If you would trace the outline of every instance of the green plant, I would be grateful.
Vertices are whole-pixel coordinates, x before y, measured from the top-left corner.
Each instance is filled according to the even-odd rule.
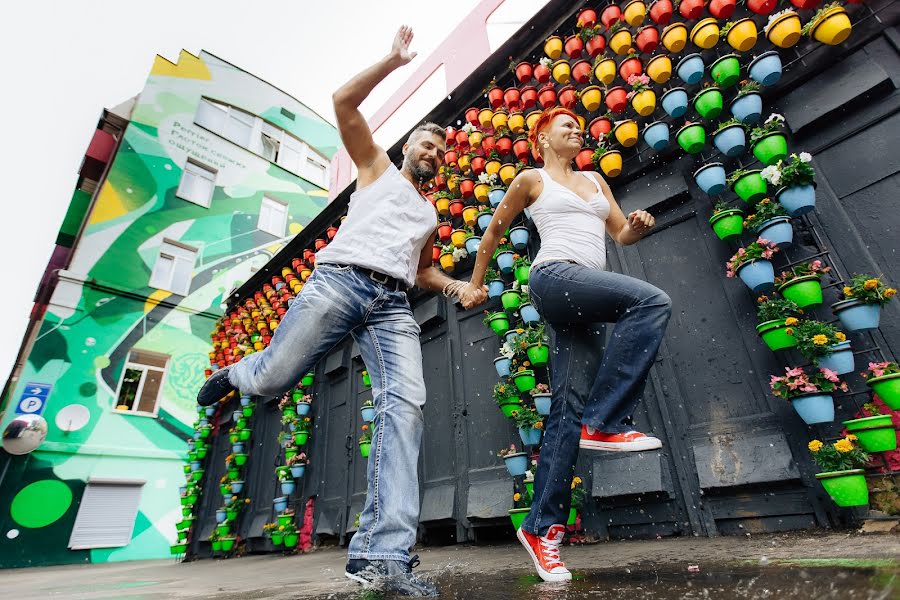
[[[715,203],[713,210],[713,216],[725,211],[730,210],[733,208],[727,201],[720,200]]]
[[[487,157],[488,161],[489,160],[501,161],[501,156],[496,148],[493,148],[489,153]]]
[[[599,24],[592,27],[583,27],[579,28],[577,35],[585,44],[595,37],[601,33],[601,27]]]
[[[864,404],[862,408],[865,416],[879,416],[884,414],[879,406],[873,402],[869,402]]]
[[[721,39],[724,39],[728,34],[735,24],[736,23],[732,21],[727,21],[720,29],[719,35]]]
[[[610,36],[614,35],[625,27],[624,21],[616,21],[613,25],[609,27],[608,32]]]
[[[454,199],[454,194],[447,190],[441,190],[434,194],[434,200],[446,199],[450,200]]]
[[[776,113],[772,113],[761,126],[756,127],[752,129],[750,137],[750,143],[754,144],[760,139],[765,136],[782,130],[785,120],[783,116]]]
[[[631,74],[627,80],[627,84],[633,89],[628,95],[629,98],[637,94],[650,89],[650,78],[645,74]]]
[[[744,222],[745,227],[749,229],[756,230],[765,222],[771,219],[781,216],[786,216],[787,212],[781,204],[768,198],[765,198],[756,205],[756,212],[748,216]]]
[[[740,248],[729,260],[726,264],[727,269],[726,276],[732,278],[736,276],[736,271],[741,265],[754,260],[763,259],[768,260],[779,250],[776,245],[761,238],[744,248]]]
[[[820,393],[830,394],[837,389],[847,391],[847,384],[840,381],[835,373],[827,369],[806,369],[799,367],[793,368],[785,367],[786,374],[782,376],[771,375],[770,380],[770,388],[775,396],[788,400],[805,394]]]
[[[308,416],[300,418],[296,421],[295,432],[308,433],[311,427],[311,418]]]
[[[831,444],[826,444],[816,439],[809,442],[808,447],[817,465],[825,472],[844,471],[863,467],[871,458],[856,444],[857,437],[851,434]]]
[[[525,162],[521,161],[516,161],[515,166],[516,174],[520,173],[523,170],[529,167]]]
[[[514,248],[511,243],[509,243],[507,239],[503,238],[494,253],[493,258],[496,258],[500,253],[507,252],[514,252]]]
[[[284,525],[277,525],[277,532],[280,534],[285,536],[297,534],[298,532],[296,526],[292,521]]]
[[[281,424],[284,425],[288,425],[295,422],[296,418],[296,416],[287,415],[283,415],[281,419]]]
[[[510,446],[502,449],[497,452],[497,457],[504,458],[512,454],[515,454],[519,452],[514,444],[510,444]]]
[[[790,187],[810,185],[814,182],[815,176],[815,172],[810,163],[812,158],[810,154],[802,151],[800,154],[791,154],[787,161],[783,160],[779,161],[776,165],[772,165],[763,169],[761,173],[762,177],[774,185],[779,185],[785,187]]]
[[[494,400],[499,404],[510,398],[518,398],[518,390],[513,384],[502,381],[495,384],[493,391]]]
[[[748,79],[740,81],[737,95],[738,97],[749,93],[759,92],[761,88],[761,84],[760,84],[754,80]]]
[[[866,274],[856,274],[852,278],[848,285],[844,287],[842,291],[845,299],[851,299],[858,300],[866,304],[878,304],[882,306],[886,305],[896,293],[896,289],[887,286],[882,282],[880,277],[876,277]]]
[[[742,168],[734,171],[727,176],[726,182],[729,187],[733,187],[736,182],[742,177],[750,173],[750,169],[742,169]]]
[[[263,534],[267,537],[271,537],[272,534],[278,530],[278,524],[275,522],[272,522],[263,524]]]
[[[516,338],[516,348],[524,352],[525,348],[533,344],[547,344],[548,342],[545,330],[545,325],[541,321],[538,325],[518,330],[519,334]]]
[[[842,5],[838,2],[832,2],[818,9],[811,19],[801,28],[801,35],[809,35],[812,30],[822,18],[826,12]]]
[[[543,394],[550,393],[549,385],[542,383],[538,383],[529,393],[533,396],[539,394]]]
[[[861,373],[861,376],[866,380],[872,377],[881,377],[885,375],[892,375],[900,373],[900,366],[895,362],[882,362],[878,363],[870,362],[868,366],[868,372]]]
[[[485,284],[495,281],[501,280],[499,272],[495,269],[491,267],[488,267],[485,272],[484,279]]]
[[[599,169],[601,160],[604,155],[612,150],[607,146],[607,142],[611,133],[602,134],[597,146],[597,147],[594,151],[591,158],[595,166]]]
[[[504,137],[511,137],[511,130],[507,126],[503,125],[496,128],[495,133],[496,138]]]
[[[543,417],[534,409],[530,407],[524,407],[510,412],[518,429],[528,429],[532,428],[541,429],[543,428]]]
[[[775,278],[775,284],[780,285],[797,278],[811,276],[815,276],[818,280],[825,274],[830,272],[832,268],[822,265],[824,264],[818,259],[811,262],[805,262],[791,267],[791,271],[783,271],[780,275]]]
[[[803,356],[818,365],[818,358],[827,354],[832,346],[846,340],[846,335],[831,324],[811,319],[801,320],[795,325],[787,330],[798,342],[797,349]]]
[[[736,125],[739,126],[743,129],[745,128],[744,124],[736,118],[733,118],[721,123],[720,123],[714,131],[713,136],[726,128]]]
[[[795,325],[799,322],[795,315],[803,314],[803,312],[794,301],[783,298],[769,298],[765,295],[758,297],[757,315],[760,322],[765,322],[775,320],[782,320],[786,319],[792,321],[785,324],[789,326]]]
[[[530,259],[526,256],[521,256],[515,253],[514,257],[514,261],[513,265],[515,269],[522,267],[530,267],[531,263]]]
[[[583,482],[582,478],[578,476],[574,476],[571,485],[571,507],[574,508],[579,509],[583,508],[587,495],[587,491],[581,486]]]
[[[301,452],[293,456],[286,460],[286,466],[290,467],[304,465],[308,464],[308,459],[305,453]]]
[[[371,444],[372,438],[371,433],[368,431],[366,426],[364,425],[364,429],[363,433],[359,436],[358,444]]]

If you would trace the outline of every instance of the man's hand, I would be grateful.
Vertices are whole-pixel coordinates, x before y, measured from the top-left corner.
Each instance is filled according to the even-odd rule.
[[[487,286],[475,286],[471,282],[461,289],[458,295],[460,301],[464,308],[468,310],[483,303],[487,300]]]
[[[394,39],[391,54],[394,58],[398,60],[401,65],[406,65],[416,57],[417,53],[409,50],[409,46],[413,38],[413,31],[409,26],[403,25],[398,31]]]
[[[629,225],[634,232],[642,235],[646,233],[655,226],[655,218],[649,213],[643,210],[632,211],[628,216],[628,221]]]

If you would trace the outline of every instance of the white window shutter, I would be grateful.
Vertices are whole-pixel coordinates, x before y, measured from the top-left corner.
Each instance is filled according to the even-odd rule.
[[[69,542],[69,548],[75,550],[81,549],[122,547],[130,543],[141,497],[142,482],[96,481],[92,480],[86,485]]]

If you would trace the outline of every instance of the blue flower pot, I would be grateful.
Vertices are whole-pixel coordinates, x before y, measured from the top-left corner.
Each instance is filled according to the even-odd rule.
[[[660,101],[665,112],[672,117],[678,118],[682,116],[686,113],[689,104],[687,92],[682,88],[678,87],[670,90],[663,94]]]
[[[745,152],[747,147],[747,142],[746,133],[743,127],[738,125],[732,125],[715,134],[713,140],[714,144],[719,151],[729,157],[735,157],[739,156]]]
[[[513,268],[514,260],[512,252],[506,251],[508,252],[502,252],[496,257],[497,264],[499,268],[502,273],[508,274],[513,272]]]
[[[757,228],[758,237],[763,238],[772,242],[782,248],[792,245],[793,235],[793,230],[790,217],[784,216],[780,216],[765,221]]]
[[[369,407],[361,407],[361,415],[362,419],[366,422],[373,422],[375,418],[376,413],[375,406]]]
[[[296,405],[296,411],[299,417],[306,416],[310,413],[311,409],[311,404],[303,402]]]
[[[533,398],[535,405],[536,410],[540,415],[545,416],[549,415],[552,401],[552,397],[549,395],[535,395]]]
[[[486,231],[491,221],[493,214],[489,213],[481,213],[477,218],[477,224],[479,228],[482,232]]]
[[[296,429],[296,424],[293,422],[292,422],[288,424],[289,430],[289,431],[294,432]]]
[[[790,216],[799,216],[814,210],[816,201],[815,186],[811,185],[799,186],[784,188],[777,193],[776,198],[788,212]]]
[[[247,406],[251,403],[252,399],[251,396],[247,395],[242,395],[240,399],[240,403],[243,408],[243,406]]]
[[[855,362],[853,353],[851,347],[851,342],[848,340],[831,346],[831,351],[823,357],[819,358],[819,367],[829,369],[836,372],[839,375],[850,373],[854,371],[855,367]]]
[[[287,305],[289,308],[292,304],[294,300],[294,298],[292,297],[288,297],[287,301]]]
[[[737,271],[738,275],[747,286],[756,293],[761,293],[771,290],[774,286],[774,268],[770,261],[762,259],[758,259],[748,263],[744,263]]]
[[[241,441],[237,443],[232,445],[232,453],[236,454],[240,454],[244,453],[244,445]]]
[[[205,413],[207,417],[210,417],[214,415],[215,410],[215,406],[205,407]]]
[[[235,481],[230,483],[232,495],[233,494],[237,494],[241,492],[245,483],[242,481]]]
[[[295,465],[290,467],[293,478],[300,478],[304,475],[305,469],[305,465]]]
[[[526,305],[521,305],[519,309],[521,318],[525,324],[529,324],[536,323],[540,321],[540,317],[538,312],[533,305],[529,304],[524,304]]]
[[[526,454],[522,453],[517,453],[510,456],[504,457],[505,464],[511,476],[515,477],[523,475],[526,473],[528,465],[528,458]]]
[[[291,494],[295,491],[296,487],[295,482],[291,481],[281,481],[280,484],[281,493],[287,496]]]
[[[782,73],[782,62],[778,51],[768,51],[759,56],[751,62],[748,68],[749,74],[751,78],[764,86],[772,86],[780,80]]]
[[[726,173],[722,163],[717,162],[705,165],[699,169],[694,174],[694,178],[699,188],[708,194],[713,196],[721,194],[726,191]]]
[[[813,395],[803,396],[792,399],[791,401],[794,408],[807,425],[830,422],[834,420],[834,403],[831,395],[823,394],[815,394]]]
[[[227,514],[225,510],[216,510],[216,522],[219,523],[223,523],[225,522],[227,518]]]
[[[273,507],[276,513],[280,513],[287,509],[288,503],[288,499],[284,496],[274,498],[273,503]]]
[[[533,428],[519,428],[519,435],[524,445],[536,445],[540,444],[542,434],[542,430]]]
[[[659,151],[667,147],[670,141],[670,132],[669,125],[663,121],[658,121],[647,126],[644,131],[643,135],[645,143],[653,150]]]
[[[488,296],[491,298],[495,298],[500,297],[505,288],[504,282],[500,280],[496,280],[488,283]]]
[[[761,119],[762,113],[762,98],[758,93],[753,92],[737,97],[731,102],[730,109],[732,115],[746,125],[756,124]]]
[[[495,359],[494,362],[495,368],[499,377],[506,377],[510,375],[511,359],[503,356],[502,356]]]
[[[857,300],[843,300],[832,305],[833,312],[837,315],[840,320],[844,330],[848,332],[854,332],[871,330],[879,328],[881,308],[878,304],[865,304]]]
[[[705,67],[702,57],[699,53],[692,53],[682,58],[676,65],[676,73],[685,83],[693,85],[697,83],[703,78]]]
[[[473,256],[477,253],[481,240],[481,236],[473,236],[466,239],[465,244],[466,251]]]
[[[287,285],[283,282],[277,282],[275,286],[275,290],[278,291],[279,291]]]
[[[201,465],[200,461],[192,461],[190,464],[190,469],[192,472],[200,469],[202,465]]]
[[[193,439],[195,440],[199,440],[200,438],[200,432],[198,431],[194,431],[193,435]]]
[[[507,331],[504,337],[504,342],[512,344],[515,338],[518,334],[515,329],[510,329],[512,330]]]
[[[505,189],[498,188],[494,188],[489,191],[488,196],[489,202],[492,208],[497,208],[502,200],[506,193]]]
[[[518,226],[511,229],[510,232],[509,239],[514,248],[518,250],[524,250],[527,246],[529,238],[529,231],[526,227]]]
[[[205,418],[201,418],[199,421],[199,427],[205,427],[209,425],[209,421]]]

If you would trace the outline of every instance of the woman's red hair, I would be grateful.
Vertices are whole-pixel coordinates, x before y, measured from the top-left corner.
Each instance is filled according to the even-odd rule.
[[[529,133],[529,140],[533,148],[537,149],[540,154],[541,150],[538,140],[538,136],[543,129],[550,124],[555,117],[562,115],[570,116],[578,123],[578,119],[574,112],[561,106],[556,106],[543,111],[535,122]]]

